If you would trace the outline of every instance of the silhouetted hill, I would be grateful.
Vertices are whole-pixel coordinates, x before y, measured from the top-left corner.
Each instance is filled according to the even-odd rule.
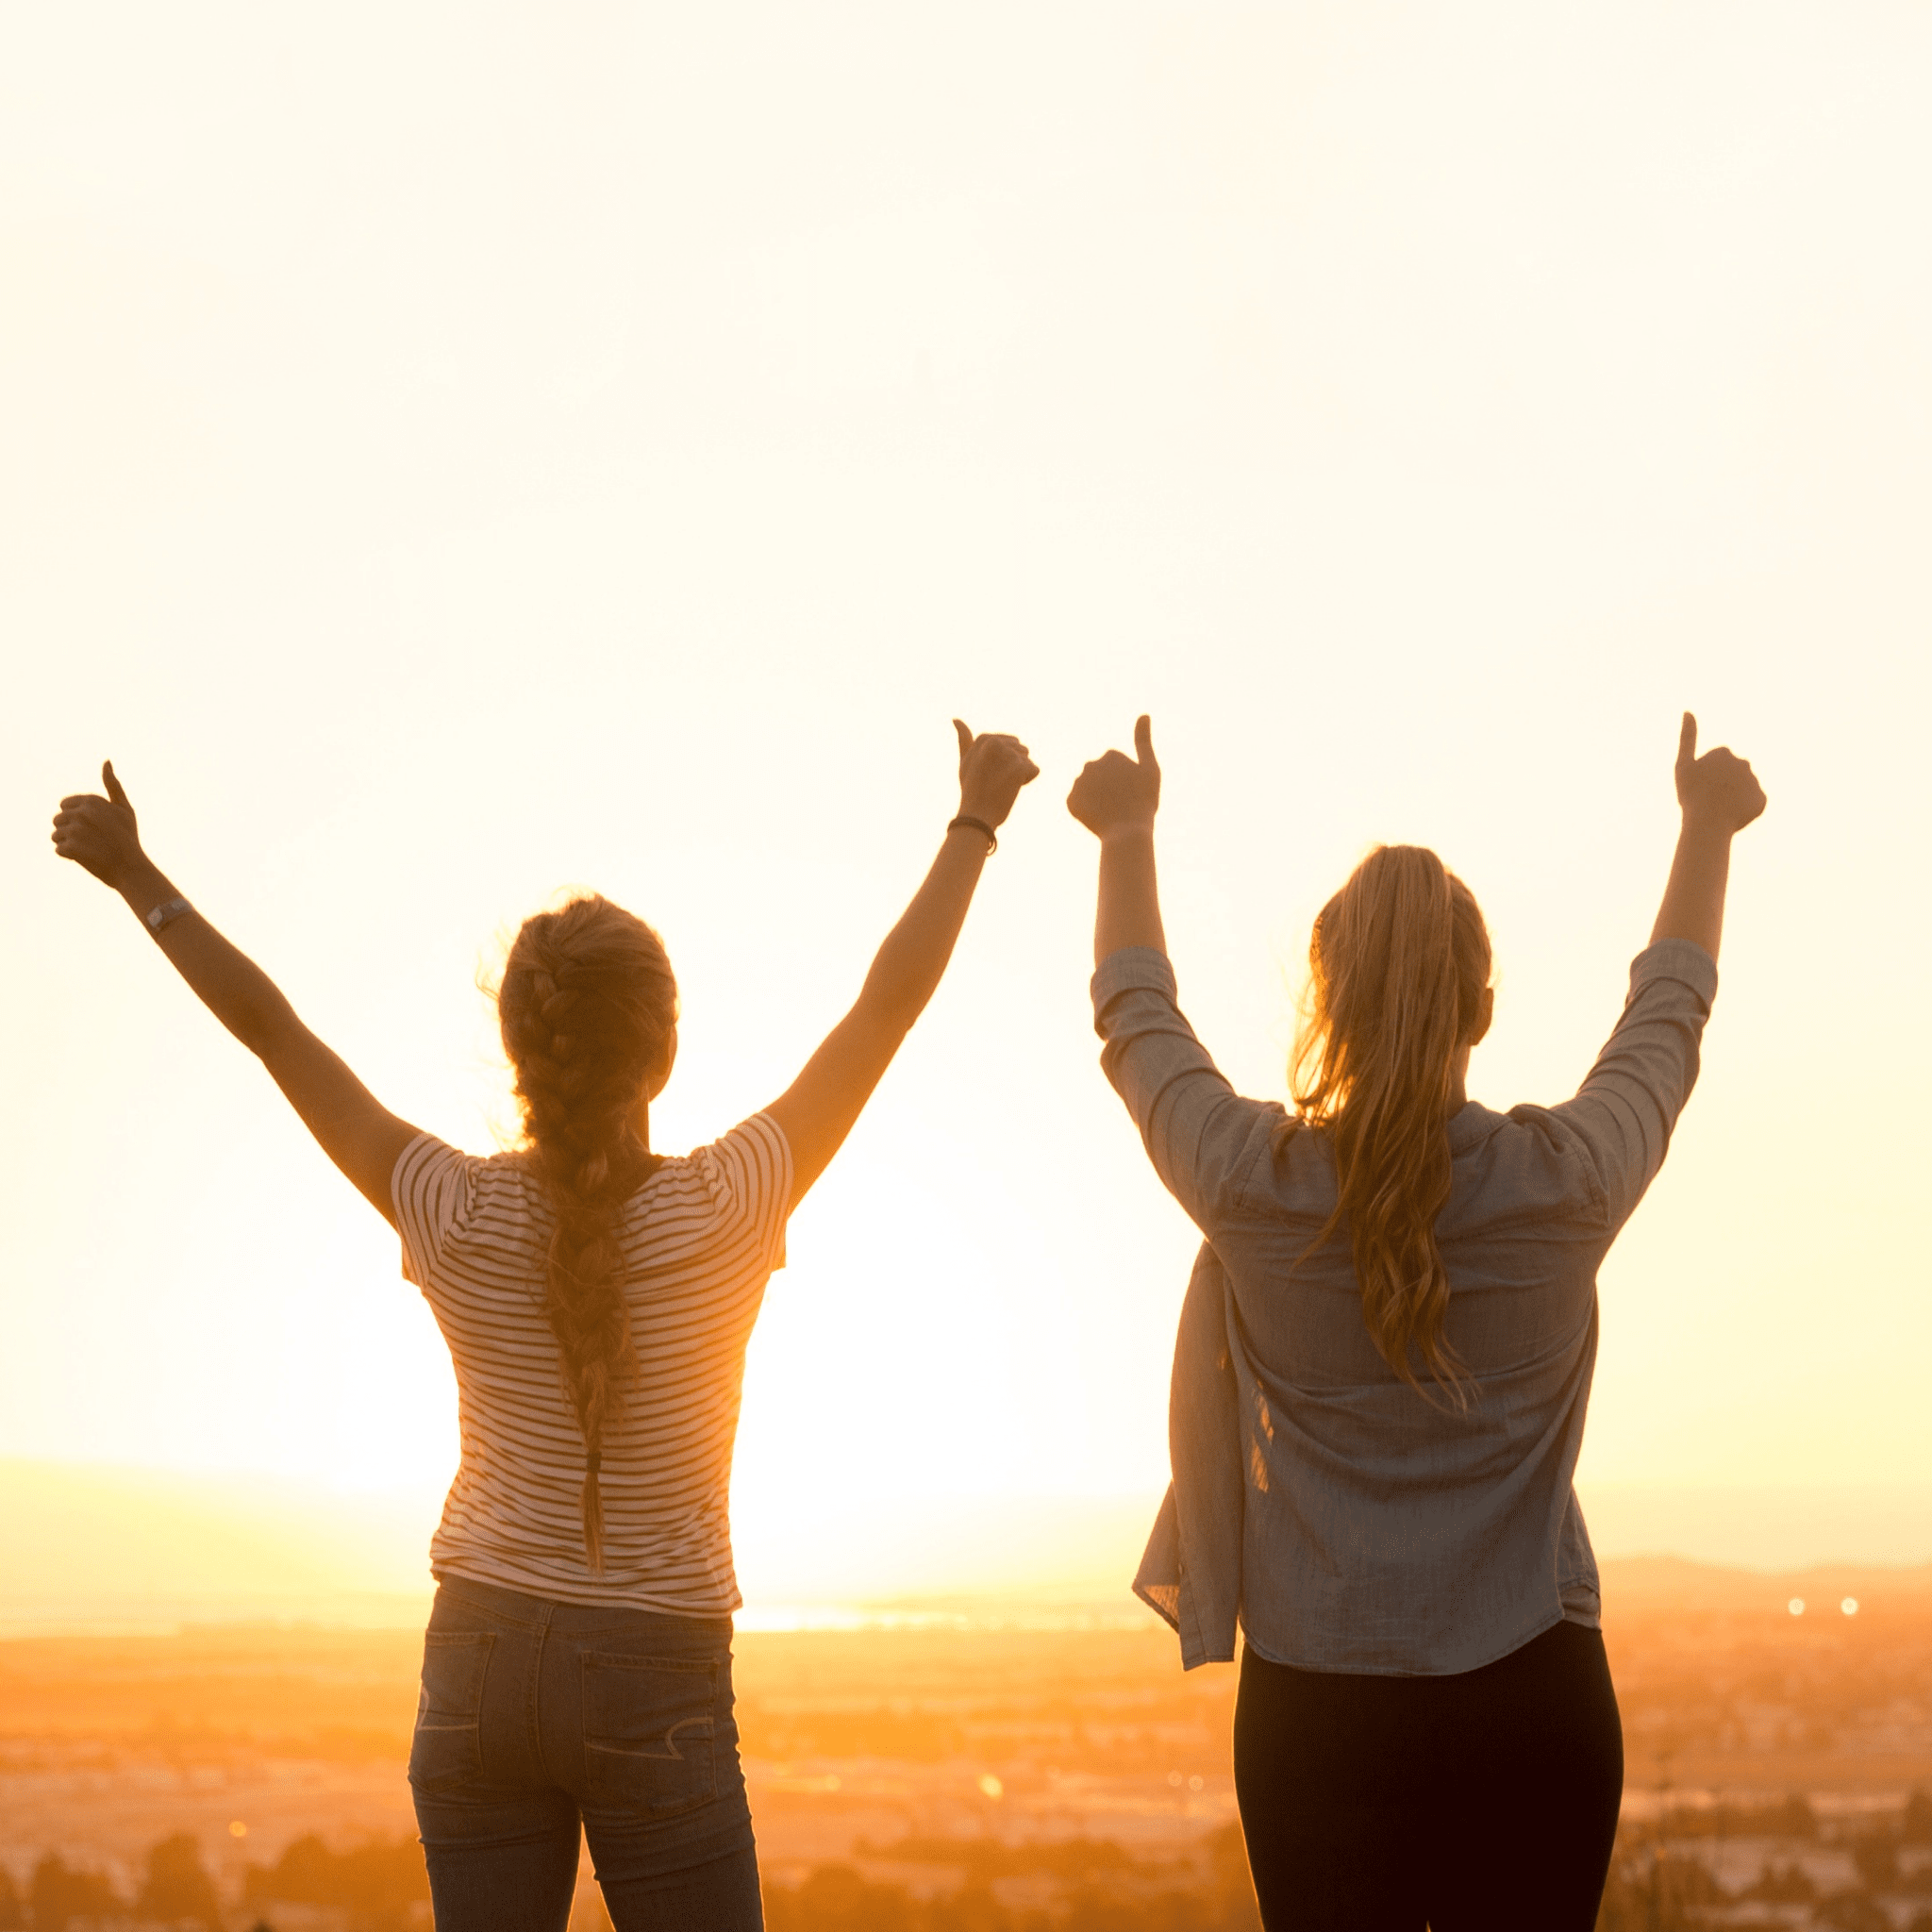
[[[435,1495],[343,1496],[280,1479],[180,1475],[119,1468],[0,1458],[0,1628],[96,1626],[295,1618],[339,1624],[406,1625],[420,1621],[430,1590],[425,1553],[440,1504]],[[1141,1621],[1128,1589],[1158,1499],[1118,1498],[938,1498],[880,1503],[833,1498],[819,1514],[776,1524],[753,1517],[740,1524],[740,1568],[749,1605],[745,1626],[820,1612],[994,1624]],[[1669,1554],[1611,1557],[1603,1562],[1607,1609],[1772,1610],[1797,1595],[1818,1608],[1850,1595],[1869,1604],[1932,1599],[1932,1566],[1848,1562],[1752,1570]],[[1707,1491],[1693,1512],[1644,1511],[1629,1491],[1586,1501],[1601,1549],[1639,1545],[1647,1522],[1683,1531],[1716,1510]],[[1912,1491],[1872,1491],[1889,1526],[1874,1546],[1924,1549],[1912,1536]],[[1775,1511],[1775,1491],[1740,1501],[1734,1513]],[[1831,1517],[1807,1540],[1829,1549]]]
[[[1908,1601],[1921,1606],[1932,1603],[1932,1564],[1907,1566],[1824,1564],[1774,1573],[1695,1562],[1680,1557],[1664,1555],[1609,1558],[1600,1564],[1607,1617],[1625,1608],[1748,1612],[1785,1608],[1793,1597],[1806,1603],[1807,1615],[1828,1611],[1837,1615],[1842,1599],[1853,1598],[1863,1609]]]

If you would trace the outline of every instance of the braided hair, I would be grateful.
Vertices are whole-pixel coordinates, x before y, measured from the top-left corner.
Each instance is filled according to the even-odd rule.
[[[585,1549],[592,1572],[603,1571],[604,1522],[599,1476],[603,1433],[636,1369],[620,1240],[622,1208],[649,1158],[639,1112],[651,1078],[663,1073],[676,1016],[676,985],[662,942],[644,922],[602,897],[591,894],[526,920],[511,947],[497,996],[503,1041],[513,1069],[530,1154],[555,1206],[558,1220],[548,1251],[543,1310],[560,1352],[564,1383],[587,1452],[581,1500]]]

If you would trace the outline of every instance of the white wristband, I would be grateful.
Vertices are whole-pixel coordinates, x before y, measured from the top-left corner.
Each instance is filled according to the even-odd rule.
[[[175,897],[157,906],[146,914],[144,922],[152,933],[158,935],[166,926],[180,917],[192,911],[192,907],[185,898]]]

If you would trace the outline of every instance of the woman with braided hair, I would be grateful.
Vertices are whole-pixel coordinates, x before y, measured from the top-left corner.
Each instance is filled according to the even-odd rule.
[[[301,1021],[273,982],[190,906],[142,851],[132,806],[108,764],[105,793],[66,797],[54,822],[55,850],[121,893],[196,994],[262,1062],[326,1154],[401,1235],[404,1274],[422,1289],[450,1346],[458,1386],[462,1458],[430,1550],[437,1579],[409,1773],[441,1932],[564,1932],[583,1834],[617,1932],[741,1932],[762,1925],[755,1847],[737,1747],[730,1674],[731,1613],[738,1606],[725,1507],[745,1347],[792,1208],[825,1168],[942,977],[995,834],[1036,769],[1020,741],[957,723],[961,806],[923,884],[880,949],[856,1003],[777,1101],[688,1158],[652,1150],[648,1110],[671,1074],[677,1044],[675,983],[661,941],[641,919],[594,895],[530,918],[516,936],[498,992],[500,1024],[523,1113],[525,1144],[510,1154],[471,1158],[391,1115]]]

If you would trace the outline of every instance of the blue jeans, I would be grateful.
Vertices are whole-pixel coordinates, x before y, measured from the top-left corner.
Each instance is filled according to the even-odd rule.
[[[556,1603],[462,1577],[441,1582],[425,1635],[421,1695],[408,1768],[439,1932],[565,1932],[576,1875],[580,1823],[615,1932],[762,1932],[755,1847],[733,1715],[729,1621]]]

